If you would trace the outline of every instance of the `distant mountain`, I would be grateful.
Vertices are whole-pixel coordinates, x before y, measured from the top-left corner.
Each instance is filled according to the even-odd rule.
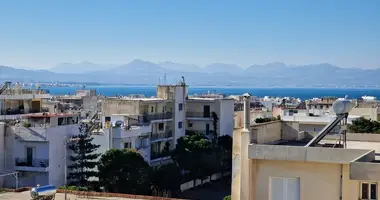
[[[184,64],[176,63],[169,61],[164,61],[166,62],[161,62],[157,64],[167,69],[180,71],[189,72],[201,72],[202,70],[201,68],[195,65],[189,64]]]
[[[227,73],[229,74],[234,73],[234,74],[243,72],[244,70],[244,69],[236,65],[232,64],[216,63],[214,63],[207,66],[203,69],[204,72],[211,73]]]
[[[57,73],[66,73],[75,74],[90,73],[96,71],[100,71],[112,68],[116,66],[112,65],[103,64],[105,65],[98,64],[95,64],[91,62],[85,61],[77,63],[62,63],[50,69],[49,71]]]
[[[194,65],[186,65],[167,61],[159,64],[137,59],[125,65],[111,65],[100,67],[97,64],[85,62],[74,64],[65,64],[55,68],[55,71],[18,69],[5,66],[0,66],[0,81],[30,81],[49,82],[53,81],[82,83],[95,82],[102,84],[141,84],[152,85],[160,83],[177,83],[183,75],[189,85],[198,85],[259,87],[380,87],[380,69],[375,69],[367,70],[356,68],[342,68],[326,63],[296,66],[292,66],[277,62],[261,65],[252,65],[245,69],[233,64],[214,63],[204,67],[198,67]],[[75,73],[67,69],[77,70]],[[80,70],[80,66],[87,66]]]

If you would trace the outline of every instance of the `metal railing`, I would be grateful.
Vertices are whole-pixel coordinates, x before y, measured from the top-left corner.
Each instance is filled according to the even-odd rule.
[[[19,166],[34,167],[40,167],[45,168],[49,166],[49,160],[47,159],[32,159],[20,158],[16,158],[15,161],[15,166]]]
[[[172,131],[167,131],[169,132],[154,134],[152,132],[150,139],[151,137],[151,141],[157,140],[160,139],[169,138],[173,136]]]
[[[212,116],[210,111],[210,113],[200,112],[186,112],[186,117],[194,117],[207,118],[211,118]]]
[[[157,120],[172,119],[172,113],[170,112],[167,112],[163,113],[147,114],[145,114],[141,116],[138,117],[141,118],[142,118],[141,122],[149,122],[153,120]]]

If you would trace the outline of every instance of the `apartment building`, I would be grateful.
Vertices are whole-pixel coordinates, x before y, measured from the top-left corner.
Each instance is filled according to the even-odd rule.
[[[380,150],[380,136],[372,134],[345,133],[342,138],[340,134],[326,135],[334,126],[339,124],[341,118],[337,117],[326,126],[327,128],[315,137],[304,132],[300,132],[297,127],[290,123],[278,121],[252,125],[244,123],[245,127],[236,127],[234,131],[233,148],[232,199],[256,200],[267,199],[272,200],[327,199],[360,200],[369,199],[378,199],[380,172],[379,156]],[[249,114],[245,118],[249,123]],[[346,130],[344,125],[341,130]]]
[[[213,98],[207,97],[188,97],[188,85],[159,85],[157,88],[157,97],[153,98],[129,97],[116,97],[102,99],[101,120],[105,132],[112,132],[112,148],[135,148],[142,154],[146,161],[152,165],[158,164],[166,161],[169,159],[167,151],[175,148],[176,141],[187,133],[202,132],[211,137],[215,133],[218,135],[232,134],[234,113],[233,108],[233,99],[218,97]]]
[[[73,135],[79,134],[78,124],[79,114],[66,114],[38,113],[34,114],[27,114],[18,120],[11,120],[6,122],[0,122],[0,147],[2,155],[0,157],[5,158],[0,161],[0,170],[10,172],[18,172],[18,179],[17,183],[14,176],[4,176],[1,183],[3,187],[16,187],[16,183],[18,187],[29,186],[33,186],[37,184],[43,185],[52,184],[58,186],[64,185],[65,176],[64,178],[65,161],[64,152],[66,151],[65,146],[65,138],[69,138]]]
[[[42,102],[45,99],[50,99],[51,95],[45,90],[38,90],[40,89],[33,90],[29,89],[25,89],[18,85],[11,87],[9,82],[0,88],[0,119],[4,120],[7,119],[11,119],[23,114],[30,113],[37,113],[43,111]]]

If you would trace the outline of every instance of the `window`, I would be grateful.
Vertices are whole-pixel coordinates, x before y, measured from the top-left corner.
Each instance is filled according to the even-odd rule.
[[[192,123],[188,123],[188,127],[191,127],[189,128],[193,127],[193,124]]]
[[[270,180],[270,199],[273,200],[300,200],[300,179],[298,178],[293,178],[275,177],[271,177]]]
[[[158,126],[159,131],[163,131],[164,129],[164,123],[159,123]]]
[[[360,199],[365,200],[376,200],[377,198],[377,185],[376,183],[372,183],[362,182],[361,184]]]
[[[124,144],[124,148],[131,148],[131,142],[127,142],[125,143]]]
[[[182,111],[183,109],[183,104],[181,102],[179,105],[179,111]]]
[[[178,128],[181,129],[182,129],[182,122],[178,122]]]
[[[30,166],[31,166],[33,162],[33,148],[31,147],[27,147],[26,150],[26,158],[27,156],[26,161],[29,167]]]
[[[151,113],[155,112],[154,111],[154,107],[152,105],[151,109]]]
[[[166,112],[166,106],[163,106],[162,108],[162,112]]]

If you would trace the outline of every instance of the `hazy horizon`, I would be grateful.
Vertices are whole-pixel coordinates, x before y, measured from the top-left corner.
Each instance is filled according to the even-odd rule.
[[[41,0],[29,1],[16,0],[1,2],[0,23],[2,27],[0,34],[0,65],[31,69],[49,69],[61,63],[73,63],[88,61],[99,64],[126,64],[136,58],[156,63],[165,61],[202,66],[213,63],[235,64],[244,67],[254,64],[263,64],[275,62],[282,62],[292,65],[303,65],[325,63],[347,68],[379,68],[380,42],[380,1],[375,0],[361,1],[349,0],[323,1],[252,1],[244,0],[237,2],[222,0],[196,1],[176,1],[172,0],[158,1],[123,0],[109,1],[88,0],[78,1],[74,0],[56,1]]]

